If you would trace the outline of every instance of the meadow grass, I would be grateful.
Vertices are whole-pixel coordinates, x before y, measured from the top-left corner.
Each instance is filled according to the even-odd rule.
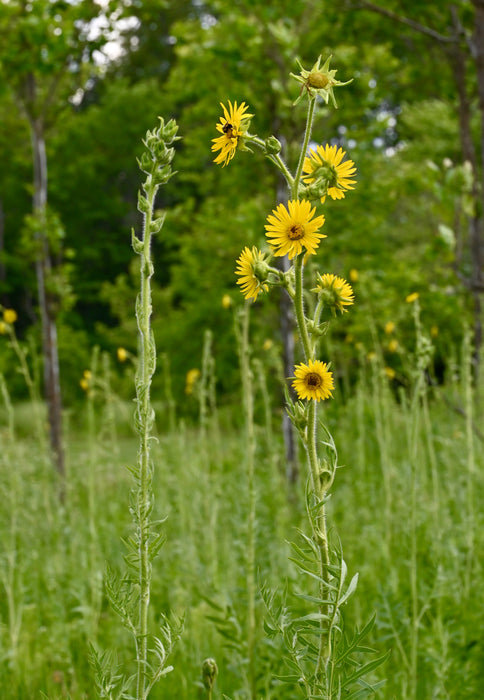
[[[378,650],[392,648],[392,657],[376,676],[388,679],[378,698],[478,698],[484,674],[482,591],[483,537],[481,501],[483,461],[482,440],[472,423],[473,394],[466,368],[468,349],[464,348],[458,376],[450,377],[444,387],[428,387],[413,401],[411,390],[400,391],[388,381],[377,362],[368,364],[348,400],[331,402],[325,417],[339,447],[338,491],[328,504],[330,518],[345,544],[345,557],[351,574],[359,570],[359,594],[347,605],[346,620],[361,625],[375,609],[378,619],[370,641]],[[0,686],[4,700],[83,698],[95,697],[88,655],[89,643],[116,649],[121,666],[131,663],[130,643],[109,606],[103,586],[106,564],[121,568],[125,550],[120,538],[128,536],[131,525],[127,505],[131,478],[126,468],[136,457],[137,443],[125,419],[131,408],[118,403],[107,408],[87,401],[76,427],[68,429],[66,498],[59,503],[55,472],[42,446],[29,434],[32,408],[28,403],[1,410],[2,449],[0,460],[1,515]],[[178,424],[175,431],[159,432],[153,448],[153,461],[167,465],[155,476],[155,513],[168,515],[163,558],[154,561],[150,616],[171,611],[185,615],[185,630],[173,658],[174,671],[152,690],[152,698],[207,697],[201,681],[201,663],[209,656],[217,661],[219,673],[213,697],[247,698],[247,542],[251,501],[245,469],[246,437],[237,412],[219,407],[216,414],[204,415],[203,425]],[[254,477],[256,493],[255,561],[257,584],[300,586],[290,561],[287,541],[306,520],[303,482],[290,494],[284,476],[283,447],[273,430],[271,451],[267,447],[264,407],[256,412]],[[262,629],[263,607],[257,591],[255,603],[255,683],[259,697],[292,698],[291,690],[273,679],[284,672],[278,640],[266,640]],[[116,421],[116,434],[104,426]]]

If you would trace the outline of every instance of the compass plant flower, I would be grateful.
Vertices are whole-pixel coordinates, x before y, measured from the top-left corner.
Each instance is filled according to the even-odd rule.
[[[334,200],[345,198],[345,192],[354,189],[355,180],[353,179],[356,169],[352,160],[343,160],[346,154],[344,150],[334,145],[327,144],[324,146],[318,145],[315,150],[311,148],[303,163],[303,179],[305,183],[315,195],[315,198],[320,197],[323,204],[327,194]]]
[[[253,115],[245,113],[249,108],[243,101],[238,107],[237,102],[232,103],[228,100],[228,107],[221,103],[223,114],[215,128],[222,135],[212,140],[212,152],[221,151],[213,161],[217,164],[222,164],[224,168],[234,156],[237,149],[244,149],[244,137],[247,133]]]
[[[292,385],[296,392],[299,399],[314,399],[317,401],[324,400],[331,397],[334,389],[334,382],[333,375],[329,368],[328,364],[317,360],[314,361],[309,359],[307,364],[301,363],[295,367],[295,377]]]
[[[346,85],[352,82],[352,80],[342,82],[335,79],[337,70],[330,70],[329,66],[332,56],[329,56],[322,67],[319,66],[323,57],[319,56],[316,62],[309,71],[303,68],[299,60],[297,60],[300,69],[300,73],[296,75],[292,73],[290,75],[302,84],[301,92],[295,103],[299,102],[303,95],[303,91],[305,87],[310,98],[319,95],[327,105],[330,97],[336,109],[337,105],[332,88]]]
[[[321,239],[327,236],[318,231],[325,223],[324,214],[314,218],[315,208],[311,208],[310,202],[306,200],[289,200],[287,206],[281,203],[267,218],[268,224],[265,225],[266,235],[273,249],[273,253],[277,258],[287,254],[290,260],[305,250],[310,254],[315,254]]]
[[[252,299],[256,300],[259,293],[268,291],[267,277],[270,269],[266,261],[266,257],[260,250],[253,246],[251,250],[246,246],[237,260],[237,267],[235,273],[239,278],[236,283],[240,285],[245,299]]]
[[[342,314],[348,310],[344,307],[354,304],[354,294],[351,285],[342,278],[330,273],[322,274],[318,273],[316,287],[311,290],[319,294],[319,298],[323,301],[324,306],[331,309],[334,315],[339,310]]]

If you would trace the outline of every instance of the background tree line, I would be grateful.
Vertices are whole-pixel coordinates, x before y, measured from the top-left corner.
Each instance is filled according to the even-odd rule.
[[[186,371],[200,364],[203,332],[212,329],[219,381],[228,398],[238,379],[230,311],[221,305],[225,294],[241,305],[234,274],[235,260],[244,245],[261,243],[265,216],[275,204],[279,183],[261,158],[239,153],[227,169],[214,166],[210,149],[222,100],[246,101],[253,112],[252,132],[281,138],[289,162],[300,136],[305,106],[292,107],[300,88],[288,73],[297,71],[296,56],[309,69],[319,54],[330,55],[339,80],[354,79],[341,95],[336,113],[319,105],[314,140],[340,144],[358,167],[358,185],[342,202],[325,204],[328,238],[319,254],[328,270],[347,277],[352,269],[357,302],[355,311],[329,343],[338,346],[338,373],[351,381],[357,358],[365,358],[379,340],[386,364],[395,371],[396,381],[405,382],[406,350],[412,344],[412,320],[405,297],[420,292],[424,323],[436,345],[436,370],[442,375],[467,322],[473,326],[476,348],[481,344],[482,246],[482,169],[484,145],[484,9],[481,0],[466,0],[419,5],[408,0],[381,0],[377,3],[284,1],[142,2],[78,3],[12,0],[0,3],[0,156],[0,303],[19,312],[17,329],[22,338],[32,336],[46,358],[45,325],[52,321],[56,327],[63,397],[68,404],[80,396],[79,380],[96,344],[113,354],[119,346],[136,351],[133,311],[137,272],[131,263],[130,227],[139,225],[135,196],[140,181],[136,161],[142,135],[155,124],[158,115],[177,118],[181,137],[175,164],[178,173],[158,203],[168,211],[163,236],[155,245],[158,268],[154,324],[158,347],[169,356],[176,400],[183,399]],[[277,303],[261,301],[264,311],[256,316],[254,347],[261,352],[265,339],[281,344]],[[39,126],[45,149],[45,182],[39,184],[38,145]],[[6,343],[0,343],[0,371],[8,373],[13,362]],[[44,302],[38,291],[41,274],[47,279]],[[394,322],[393,347],[384,329]]]

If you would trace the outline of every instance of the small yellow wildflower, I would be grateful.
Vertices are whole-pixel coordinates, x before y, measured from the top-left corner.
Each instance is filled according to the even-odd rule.
[[[395,339],[393,339],[389,342],[388,347],[389,352],[393,353],[397,352],[398,348],[398,341]]]
[[[356,282],[358,279],[359,275],[358,270],[354,269],[351,269],[349,273],[349,277],[351,282]]]
[[[249,127],[251,118],[254,115],[245,113],[248,107],[243,101],[239,107],[236,102],[233,104],[228,100],[228,109],[221,103],[224,115],[220,119],[220,123],[216,125],[216,128],[222,135],[212,140],[212,144],[211,151],[221,151],[213,161],[217,164],[222,163],[224,168],[233,157],[238,147],[243,147],[243,138]]]
[[[418,299],[419,298],[419,294],[416,292],[409,294],[406,298],[406,302],[408,303],[412,303]]]
[[[273,346],[273,340],[269,338],[265,340],[263,344],[263,350],[265,351],[269,351]]]
[[[7,325],[2,321],[0,321],[0,334],[2,335],[6,334],[7,330]]]
[[[396,373],[394,369],[388,366],[384,368],[385,373],[390,380],[394,379],[396,375]]]
[[[290,200],[286,206],[281,203],[267,218],[268,224],[265,225],[266,235],[269,239],[275,256],[283,256],[287,254],[290,259],[306,250],[308,254],[314,254],[322,238],[327,238],[324,234],[319,233],[319,229],[325,222],[324,214],[313,219],[315,208],[311,208],[310,202],[305,200]]]
[[[393,321],[389,321],[385,324],[384,331],[385,333],[389,335],[390,335],[394,332],[395,328],[396,327],[394,322]]]
[[[372,351],[370,351],[367,355],[367,360],[371,362],[375,360],[377,357],[376,353]]]
[[[185,393],[188,395],[192,394],[194,386],[200,377],[201,375],[199,368],[193,368],[188,371],[186,376],[186,380]]]
[[[85,377],[83,377],[80,381],[79,383],[82,389],[86,392],[89,390],[89,382],[87,378]]]
[[[3,310],[3,321],[6,323],[11,324],[15,323],[18,317],[16,311],[13,309],[8,309],[8,308]]]
[[[222,307],[225,309],[229,309],[232,305],[232,299],[229,294],[224,294],[222,298]]]
[[[241,291],[246,299],[252,299],[256,300],[259,293],[268,291],[268,286],[265,282],[267,275],[267,267],[264,254],[254,246],[252,249],[245,247],[237,261],[236,275],[240,278],[236,281],[241,287]]]
[[[121,347],[117,347],[117,358],[119,362],[123,363],[127,360],[128,354],[125,348]]]
[[[334,390],[334,382],[332,373],[328,370],[328,365],[318,360],[309,360],[307,364],[302,363],[296,366],[295,371],[295,377],[292,385],[296,392],[299,399],[314,399],[319,402],[322,398],[324,400],[332,396],[332,390]]]
[[[318,274],[316,287],[312,291],[319,293],[324,302],[327,307],[331,308],[334,313],[337,310],[343,313],[348,310],[344,307],[354,303],[354,294],[351,286],[344,279],[329,273],[322,275]]]
[[[84,370],[83,374],[83,378],[87,380],[88,381],[92,378],[92,374],[90,370]]]
[[[315,150],[311,149],[304,161],[303,170],[305,184],[315,187],[322,196],[320,201],[324,203],[327,194],[334,200],[345,198],[345,192],[352,189],[357,180],[351,179],[356,171],[353,160],[342,161],[347,153],[335,145],[331,146],[327,144],[326,146],[318,145]]]

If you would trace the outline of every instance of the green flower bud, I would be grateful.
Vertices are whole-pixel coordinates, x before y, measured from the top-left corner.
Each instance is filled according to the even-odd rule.
[[[269,136],[265,141],[265,147],[267,154],[271,154],[275,155],[281,152],[282,146],[279,140],[274,136]]]
[[[218,668],[215,659],[212,658],[208,658],[203,661],[202,666],[202,677],[205,688],[209,690],[213,689],[218,672]]]

